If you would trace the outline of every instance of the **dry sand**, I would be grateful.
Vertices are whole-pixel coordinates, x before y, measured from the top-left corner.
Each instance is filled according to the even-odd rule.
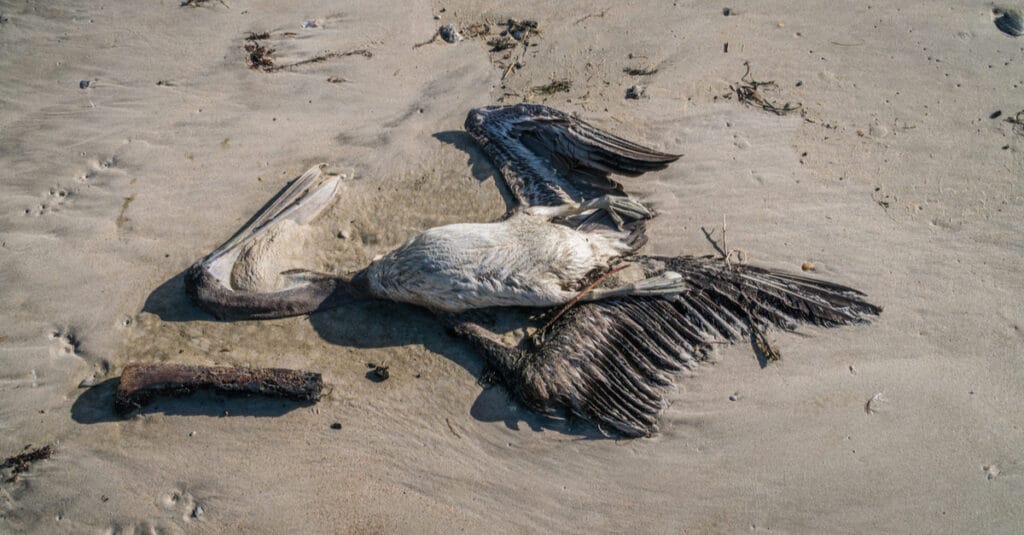
[[[420,2],[208,1],[194,7],[164,2],[0,2],[0,442],[0,458],[49,443],[56,453],[0,488],[0,532],[595,532],[1014,532],[1024,525],[1024,274],[1024,135],[1005,120],[1024,107],[1024,40],[998,32],[987,1],[855,3],[763,1],[720,6],[693,2]],[[290,179],[321,160],[355,176],[318,224],[322,247],[310,252],[308,269],[351,270],[430,225],[496,219],[506,208],[489,163],[460,128],[468,108],[501,101],[543,101],[627,137],[686,155],[666,171],[625,183],[660,210],[649,249],[659,254],[712,253],[701,231],[728,223],[728,244],[745,250],[753,263],[795,270],[810,260],[818,275],[863,289],[886,310],[874,326],[771,335],[784,361],[760,370],[748,347],[721,348],[716,362],[681,380],[658,436],[635,441],[606,440],[585,424],[543,419],[509,403],[503,391],[478,385],[482,363],[467,345],[448,337],[426,312],[403,306],[361,305],[306,317],[259,323],[217,323],[188,304],[181,288],[181,271],[229,236]],[[165,402],[135,419],[117,420],[111,411],[111,384],[129,360],[291,367],[321,371],[334,391],[316,407],[211,396]],[[504,61],[479,38],[415,47],[448,21],[461,27],[510,17],[536,19],[543,34],[503,83]],[[770,98],[804,105],[801,113],[780,117],[722,96],[742,77],[746,60],[755,79],[778,82]],[[278,66],[329,53],[368,50],[268,73],[246,66],[245,36],[267,30]],[[366,379],[367,362],[388,362],[392,379],[379,384]],[[568,92],[545,96],[529,90],[559,78],[573,81]],[[647,99],[625,100],[628,86],[645,85]],[[624,67],[657,67],[655,75],[629,76]]]

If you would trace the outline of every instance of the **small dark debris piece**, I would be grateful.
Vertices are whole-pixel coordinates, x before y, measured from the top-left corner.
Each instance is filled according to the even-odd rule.
[[[1007,117],[1004,121],[1013,125],[1013,130],[1016,134],[1020,135],[1024,135],[1024,110],[1022,110],[1017,112],[1014,116]]]
[[[341,430],[342,428],[342,424],[339,422],[335,422],[330,425],[330,427],[331,429],[336,430]]]
[[[50,458],[54,450],[50,444],[45,446],[28,451],[15,456],[9,457],[0,465],[0,469],[12,468],[11,476],[5,481],[11,482],[15,481],[18,475],[29,470],[31,464],[38,461]],[[29,444],[25,449],[30,448]]]
[[[274,68],[274,60],[272,56],[275,50],[255,41],[246,44],[244,48],[248,55],[249,64],[251,69],[260,69],[269,70]]]
[[[461,40],[462,36],[458,32],[453,24],[445,24],[439,28],[438,33],[442,39],[446,42],[451,43],[455,43]]]
[[[89,80],[80,80],[79,85],[80,89],[87,89],[90,87],[91,83]]]
[[[1024,19],[1019,12],[1013,9],[1007,9],[995,8],[992,13],[998,17],[994,21],[997,28],[1001,31],[1011,36],[1018,37],[1024,34]]]
[[[764,110],[780,116],[799,110],[803,106],[799,104],[794,105],[788,102],[781,106],[766,98],[763,93],[762,89],[774,89],[778,87],[774,81],[758,81],[750,77],[750,67],[749,62],[743,62],[746,70],[739,83],[734,86],[730,85],[731,92],[722,96],[726,99],[735,96],[739,102],[760,107]]]
[[[997,111],[992,112],[989,117],[991,119],[995,119],[1001,116],[1002,115],[1002,111],[1001,110],[997,110]]]
[[[729,44],[730,43],[726,42],[723,47],[723,53],[728,53],[729,48]]]
[[[263,32],[259,33],[251,32],[245,40],[251,41],[264,40],[269,38],[270,36],[269,32]]]
[[[516,41],[507,35],[505,36],[494,37],[486,42],[491,47],[490,52],[498,52],[514,48],[519,44]]]
[[[531,88],[534,93],[546,95],[554,94],[560,92],[569,92],[572,86],[571,80],[565,79],[558,80],[554,80],[547,84],[540,86],[535,86]]]
[[[220,392],[281,397],[299,401],[314,402],[319,401],[323,388],[322,374],[287,369],[269,368],[214,367],[164,363],[147,364],[132,363],[125,367],[114,397],[115,412],[123,416],[138,408],[142,407],[160,395],[185,396],[199,390],[215,390]]]
[[[639,85],[633,85],[626,90],[625,97],[626,99],[630,99],[637,100],[645,97],[646,91],[645,86]]]
[[[733,13],[732,12],[731,8],[728,7],[724,7],[722,11],[723,15],[727,17],[731,15]]]
[[[644,76],[656,74],[659,70],[655,67],[636,66],[638,67],[628,67],[623,69],[623,72],[629,75],[634,76]]]
[[[380,365],[372,365],[372,369],[369,373],[372,379],[378,382],[382,382],[390,378],[389,366],[385,364]]]

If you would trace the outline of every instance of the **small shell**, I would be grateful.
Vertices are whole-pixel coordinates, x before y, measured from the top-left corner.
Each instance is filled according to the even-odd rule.
[[[998,29],[1007,34],[1016,37],[1024,35],[1024,19],[1018,11],[1011,9],[996,9],[992,11],[997,17],[995,20],[995,24]]]

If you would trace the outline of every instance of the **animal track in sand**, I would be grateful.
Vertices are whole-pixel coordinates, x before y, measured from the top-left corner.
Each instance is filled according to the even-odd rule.
[[[25,214],[38,217],[48,213],[60,211],[64,205],[76,192],[57,185],[49,189],[44,201],[35,207],[25,209]]]
[[[65,328],[63,329],[55,329],[49,333],[50,342],[50,353],[52,357],[67,356],[75,356],[83,358],[79,353],[80,345],[80,341],[72,328]]]
[[[182,489],[174,489],[162,495],[159,502],[160,505],[164,511],[181,513],[181,520],[188,522],[201,518],[205,513],[203,506],[197,502],[193,496],[188,492]]]

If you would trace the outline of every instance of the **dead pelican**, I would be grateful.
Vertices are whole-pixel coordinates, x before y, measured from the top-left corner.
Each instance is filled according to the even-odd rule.
[[[611,173],[634,176],[663,168],[680,156],[655,151],[598,129],[581,120],[545,106],[522,104],[479,108],[469,112],[465,127],[491,158],[519,204],[500,222],[455,224],[429,229],[357,273],[335,276],[296,270],[282,273],[283,288],[271,289],[247,285],[255,279],[268,246],[292,224],[307,225],[334,197],[340,178],[322,176],[317,166],[295,181],[233,238],[191,267],[185,278],[186,290],[196,304],[221,319],[267,319],[314,312],[358,298],[377,298],[410,303],[432,309],[457,334],[473,340],[510,393],[532,409],[544,412],[562,407],[607,429],[632,437],[656,432],[658,415],[665,406],[663,391],[671,382],[667,373],[693,365],[705,356],[711,343],[735,340],[769,326],[793,329],[799,321],[828,326],[861,322],[880,311],[855,290],[832,283],[708,258],[657,258],[636,255],[645,240],[644,223],[652,214],[641,204],[625,195]],[[558,307],[538,334],[511,347],[465,312],[489,307]],[[627,281],[610,273],[631,264],[635,276]]]

